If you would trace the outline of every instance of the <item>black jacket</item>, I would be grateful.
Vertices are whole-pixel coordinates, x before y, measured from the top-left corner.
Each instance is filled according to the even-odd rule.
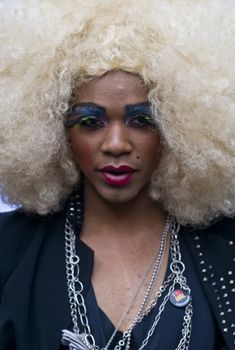
[[[0,286],[1,290],[0,319],[0,350],[55,350],[60,349],[61,329],[68,328],[71,324],[71,320],[67,294],[65,274],[64,241],[64,231],[65,213],[61,212],[47,217],[41,217],[36,215],[28,216],[19,210],[13,213],[0,214]],[[235,344],[235,219],[226,219],[204,230],[193,231],[185,228],[181,229],[186,238],[187,245],[194,262],[204,290],[226,343],[225,350],[235,350]],[[91,257],[86,255],[81,259],[86,268],[81,267],[81,274],[87,269],[87,265],[93,264]]]

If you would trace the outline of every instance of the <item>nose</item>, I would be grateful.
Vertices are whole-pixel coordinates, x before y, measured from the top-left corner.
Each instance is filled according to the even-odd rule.
[[[113,122],[115,123],[109,123],[111,124],[107,127],[106,132],[102,141],[101,150],[102,152],[111,154],[116,157],[121,155],[123,154],[127,154],[132,152],[133,146],[129,136],[129,133],[126,127],[126,126],[121,123],[117,122],[117,123]]]

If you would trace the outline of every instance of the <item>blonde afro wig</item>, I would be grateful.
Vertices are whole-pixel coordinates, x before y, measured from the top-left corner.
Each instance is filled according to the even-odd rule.
[[[25,210],[45,214],[58,210],[79,179],[79,172],[74,163],[67,139],[63,121],[70,106],[72,93],[93,76],[99,76],[111,70],[119,69],[138,74],[149,89],[149,98],[153,115],[162,134],[163,148],[161,163],[154,173],[151,185],[151,196],[183,224],[206,225],[219,216],[231,216],[235,213],[235,0],[163,0],[14,0],[0,2],[0,39],[1,43],[0,58],[0,181],[1,195],[9,202],[22,205]]]

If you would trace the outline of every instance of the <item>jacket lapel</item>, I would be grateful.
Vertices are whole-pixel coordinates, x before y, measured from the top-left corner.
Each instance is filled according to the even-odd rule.
[[[42,238],[41,248],[37,255],[38,258],[35,264],[33,283],[33,291],[31,307],[31,316],[35,323],[34,329],[38,330],[35,339],[40,340],[40,350],[55,349],[59,349],[61,342],[61,333],[62,329],[67,329],[72,330],[72,326],[66,278],[64,231],[65,215],[56,215],[49,220],[45,220],[46,228],[42,229],[45,233]],[[81,259],[80,269],[81,273],[81,279],[84,285],[84,295],[86,294],[92,271],[93,259],[93,255],[92,251],[77,239],[77,249],[79,249],[79,255]],[[35,350],[39,346],[35,344]]]

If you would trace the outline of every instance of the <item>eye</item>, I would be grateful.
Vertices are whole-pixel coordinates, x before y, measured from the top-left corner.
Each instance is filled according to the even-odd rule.
[[[86,115],[72,114],[65,120],[64,125],[69,128],[74,128],[72,127],[78,126],[91,129],[96,129],[100,128],[104,126],[104,121],[100,118],[96,116],[90,115]]]
[[[97,129],[104,126],[106,121],[105,112],[104,108],[98,106],[87,104],[89,105],[74,105],[70,110],[67,115],[67,117],[64,122],[64,125],[69,128],[73,128],[74,126],[92,129]]]
[[[77,125],[81,125],[80,126],[92,129],[96,129],[104,126],[104,122],[99,118],[95,116],[80,116],[78,121],[77,124]]]
[[[153,120],[151,115],[149,114],[137,114],[139,115],[135,115],[129,122],[129,125],[136,127],[143,128],[154,128],[155,126],[155,124]]]

